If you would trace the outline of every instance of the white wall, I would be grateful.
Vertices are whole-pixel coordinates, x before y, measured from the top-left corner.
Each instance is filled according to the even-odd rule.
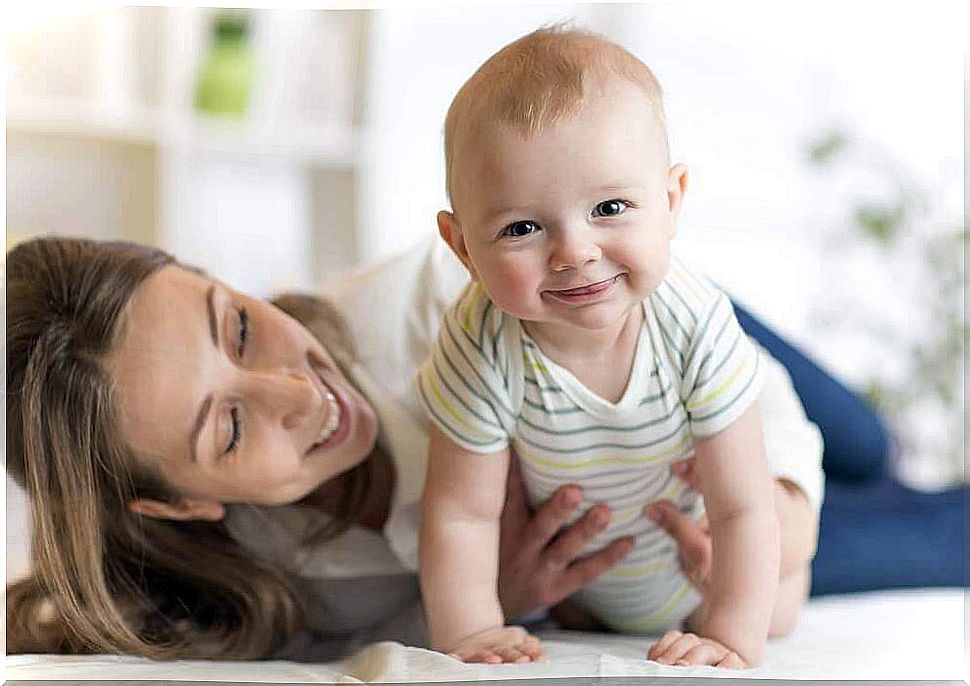
[[[391,254],[435,232],[435,213],[447,206],[444,188],[443,127],[446,111],[456,92],[482,62],[508,42],[547,23],[574,17],[595,30],[607,21],[608,6],[557,5],[383,10],[372,13],[366,82],[369,90],[363,110],[366,130],[360,213],[361,230],[360,247],[364,260]]]
[[[780,329],[809,347],[814,347],[807,315],[829,277],[819,259],[818,241],[823,223],[844,222],[844,198],[834,201],[831,188],[814,177],[803,161],[809,141],[828,126],[837,125],[887,143],[900,157],[951,190],[944,202],[962,211],[962,195],[952,192],[963,176],[958,164],[963,134],[962,81],[963,13],[954,3],[934,2],[904,5],[837,4],[830,2],[765,3],[749,1],[728,3],[711,2],[387,10],[373,12],[370,39],[365,160],[361,185],[361,253],[365,260],[392,253],[435,231],[434,212],[444,207],[442,125],[451,97],[482,61],[506,43],[547,22],[568,17],[627,46],[653,68],[664,86],[673,157],[688,164],[691,181],[675,249]]]

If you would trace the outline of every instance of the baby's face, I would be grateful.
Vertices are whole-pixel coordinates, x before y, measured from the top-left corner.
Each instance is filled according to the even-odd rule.
[[[497,126],[474,142],[455,170],[452,186],[456,223],[452,245],[499,309],[526,321],[569,325],[583,329],[601,329],[617,323],[660,284],[669,267],[669,243],[674,234],[684,174],[682,165],[668,171],[664,133],[643,90],[619,79],[590,94],[578,115],[544,128],[541,133],[526,137],[507,126]]]

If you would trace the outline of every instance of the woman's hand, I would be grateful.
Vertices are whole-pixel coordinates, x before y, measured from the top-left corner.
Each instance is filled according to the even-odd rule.
[[[517,458],[513,455],[510,464],[505,505],[501,519],[498,586],[500,600],[506,617],[513,618],[541,608],[555,605],[577,591],[628,555],[634,546],[632,537],[619,539],[597,553],[584,557],[579,555],[589,542],[608,525],[610,512],[605,505],[597,505],[571,526],[562,528],[581,501],[581,490],[577,485],[562,486],[534,515],[527,505]]]
[[[685,576],[702,595],[706,595],[710,584],[710,575],[713,559],[711,538],[706,518],[699,522],[685,515],[670,501],[662,500],[649,504],[644,510],[644,514],[649,517],[668,533],[677,543],[681,569]],[[670,470],[693,489],[700,492],[699,484],[695,473],[693,459],[673,464]]]

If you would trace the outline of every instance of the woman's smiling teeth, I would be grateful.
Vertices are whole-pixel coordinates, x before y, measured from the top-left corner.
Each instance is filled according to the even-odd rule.
[[[333,393],[328,390],[325,397],[325,400],[329,407],[328,418],[326,424],[321,428],[316,445],[314,447],[318,446],[330,438],[340,425],[341,415],[341,408]]]

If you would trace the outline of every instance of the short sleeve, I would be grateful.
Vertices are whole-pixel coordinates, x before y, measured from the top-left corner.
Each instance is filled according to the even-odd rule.
[[[729,299],[719,290],[698,319],[685,359],[681,396],[685,402],[692,434],[699,438],[708,438],[730,426],[757,400],[763,381],[763,369],[758,351],[741,328]]]
[[[509,446],[510,429],[514,424],[508,380],[511,358],[504,344],[509,333],[505,324],[505,316],[492,305],[479,285],[471,284],[445,313],[437,339],[428,358],[418,371],[415,384],[418,399],[428,418],[457,444],[470,451],[481,453],[496,452]]]

